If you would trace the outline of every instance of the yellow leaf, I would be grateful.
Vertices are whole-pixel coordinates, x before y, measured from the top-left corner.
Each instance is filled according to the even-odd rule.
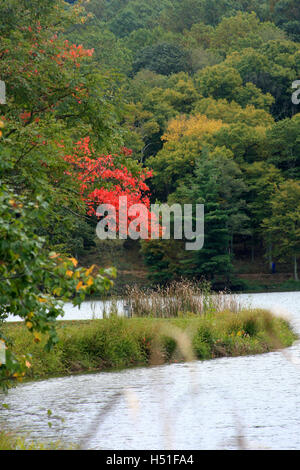
[[[71,278],[73,275],[73,271],[69,270],[67,270],[66,273],[67,276]]]
[[[76,268],[77,264],[78,266],[78,261],[74,258],[70,258],[70,260]]]
[[[39,297],[38,300],[40,303],[45,303],[48,301],[46,299]]]
[[[93,265],[86,271],[85,275],[86,273],[86,276],[89,276],[92,272],[95,267],[95,265]]]
[[[88,281],[87,282],[87,286],[89,286],[93,285],[94,281],[92,277],[89,277]]]
[[[81,280],[77,285],[76,289],[77,291],[83,286],[83,282]]]
[[[39,343],[41,340],[41,334],[37,332],[35,332],[34,335],[34,341],[35,343]]]
[[[32,322],[28,321],[26,323],[26,327],[29,329],[31,329],[33,326]]]

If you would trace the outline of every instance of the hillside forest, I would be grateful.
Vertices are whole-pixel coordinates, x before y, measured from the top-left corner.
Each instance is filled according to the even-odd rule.
[[[137,254],[137,264],[146,271],[147,283],[163,284],[179,278],[206,279],[216,288],[247,289],[240,273],[285,273],[285,278],[298,287],[300,247],[300,106],[292,102],[293,84],[300,76],[300,9],[298,0],[88,0],[83,1],[43,0],[7,0],[0,3],[0,79],[6,83],[6,104],[0,104],[1,136],[0,144],[1,214],[1,248],[0,277],[4,280],[2,300],[16,298],[23,292],[23,301],[15,300],[15,312],[28,312],[27,303],[43,306],[45,289],[58,298],[71,287],[75,287],[81,296],[99,293],[90,277],[87,261],[102,267],[118,263],[119,252],[125,266]],[[145,240],[112,248],[112,257],[107,261],[107,245],[97,240],[95,229],[97,222],[95,207],[100,203],[115,203],[120,195],[127,195],[132,202],[182,204],[205,204],[205,244],[201,251],[185,251],[185,240]],[[102,272],[101,284],[110,282]]]

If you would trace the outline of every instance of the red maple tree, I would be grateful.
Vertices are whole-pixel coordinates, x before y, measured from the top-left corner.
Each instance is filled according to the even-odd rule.
[[[72,169],[67,173],[71,176],[75,177],[79,183],[81,197],[87,206],[87,212],[90,216],[95,215],[99,217],[97,210],[98,206],[104,204],[109,204],[115,208],[116,220],[113,220],[118,231],[120,228],[119,224],[120,208],[120,198],[126,198],[128,211],[136,204],[142,204],[147,210],[146,223],[150,234],[150,224],[155,221],[155,216],[150,211],[150,190],[145,181],[152,177],[152,171],[142,169],[135,176],[128,170],[126,166],[118,163],[118,155],[97,155],[94,150],[89,137],[86,137],[76,143],[73,154],[64,156],[64,160],[70,163]],[[127,227],[137,217],[144,215],[138,212],[133,215],[127,215]],[[130,156],[132,151],[124,147],[121,149],[122,155]]]

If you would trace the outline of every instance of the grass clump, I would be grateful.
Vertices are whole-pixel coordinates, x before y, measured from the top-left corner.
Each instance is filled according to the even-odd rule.
[[[31,451],[34,450],[61,450],[66,447],[59,442],[55,443],[46,444],[39,442],[28,441],[24,438],[19,436],[19,437],[11,433],[0,431],[0,451],[9,451],[22,450],[20,451],[27,450]]]
[[[276,317],[264,310],[243,310],[237,313],[226,310],[200,316],[193,314],[182,315],[176,318],[126,318],[112,317],[108,319],[70,322],[59,322],[57,326],[60,341],[51,352],[46,352],[43,347],[43,342],[39,344],[34,343],[32,336],[22,324],[5,324],[6,334],[13,339],[15,354],[20,355],[27,353],[31,354],[31,367],[27,373],[27,378],[35,379],[67,375],[76,373],[100,371],[139,366],[145,366],[177,361],[197,359],[204,360],[227,356],[235,356],[264,353],[291,346],[296,337],[286,320]]]

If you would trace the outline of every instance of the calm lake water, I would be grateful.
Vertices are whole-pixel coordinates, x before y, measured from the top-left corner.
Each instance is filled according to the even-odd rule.
[[[169,365],[159,367],[127,370],[121,372],[103,373],[54,379],[21,385],[11,391],[3,400],[11,408],[0,412],[0,428],[16,429],[34,439],[47,440],[62,440],[79,444],[86,449],[178,449],[236,449],[240,448],[265,449],[300,449],[300,343],[296,342],[292,347],[284,351],[257,356],[234,358],[224,358],[211,361]],[[300,336],[300,292],[285,293],[255,294],[238,296],[241,302],[248,306],[268,308],[279,314],[288,316]],[[79,312],[66,305],[66,319],[91,318],[90,303],[85,303]],[[100,316],[102,307],[97,302],[93,316]],[[53,413],[50,420],[47,415],[49,408]],[[52,421],[52,428],[47,424]]]

